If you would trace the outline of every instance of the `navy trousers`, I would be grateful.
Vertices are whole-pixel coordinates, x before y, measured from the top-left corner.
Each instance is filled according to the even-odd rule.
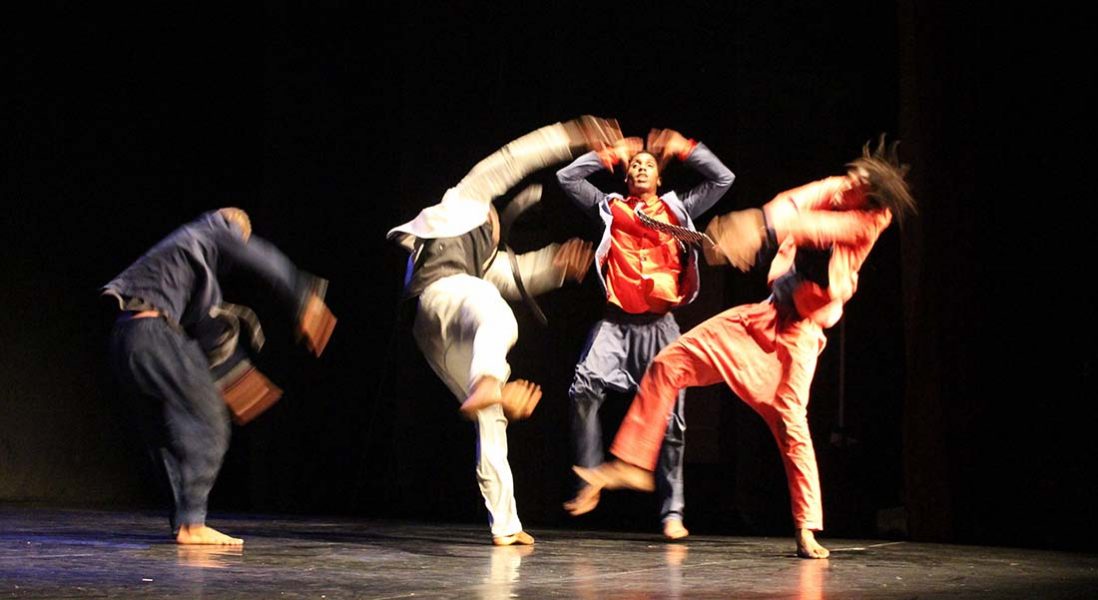
[[[635,317],[622,314],[602,319],[594,326],[575,372],[575,377],[569,392],[572,410],[572,437],[577,465],[593,468],[605,461],[602,431],[598,414],[608,389],[620,393],[634,393],[650,362],[662,349],[680,337],[680,329],[672,314],[668,313],[658,317],[646,316]],[[655,478],[660,499],[662,520],[682,519],[685,501],[683,490],[683,461],[685,442],[684,389],[679,394],[674,410],[670,416]]]
[[[172,529],[177,532],[179,525],[199,525],[205,523],[208,498],[221,466],[230,440],[230,421],[228,411],[211,374],[207,360],[197,343],[160,318],[119,319],[112,332],[110,346],[112,367],[119,381],[132,400],[145,440],[157,462],[162,468],[173,498]]]

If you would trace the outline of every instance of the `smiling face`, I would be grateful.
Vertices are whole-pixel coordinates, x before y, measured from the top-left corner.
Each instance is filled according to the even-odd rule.
[[[646,152],[640,152],[632,157],[628,164],[626,182],[630,195],[640,197],[650,194],[655,194],[660,183],[658,162],[654,156]]]

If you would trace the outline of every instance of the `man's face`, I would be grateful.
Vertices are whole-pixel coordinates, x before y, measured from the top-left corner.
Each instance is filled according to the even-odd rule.
[[[638,196],[650,193],[655,193],[660,184],[658,164],[654,156],[646,152],[640,152],[630,159],[627,171],[626,182],[630,195]]]

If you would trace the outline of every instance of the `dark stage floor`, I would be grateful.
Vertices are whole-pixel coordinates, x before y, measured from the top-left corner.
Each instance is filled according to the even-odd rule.
[[[248,540],[243,550],[179,547],[165,539],[165,523],[159,516],[142,513],[0,508],[0,597],[29,598],[107,597],[326,598],[749,598],[1092,598],[1098,596],[1098,556],[1028,550],[829,539],[834,555],[824,562],[794,559],[789,539],[697,536],[682,544],[665,544],[656,536],[533,529],[538,541],[535,547],[491,547],[485,527],[321,519],[215,518],[211,523]]]

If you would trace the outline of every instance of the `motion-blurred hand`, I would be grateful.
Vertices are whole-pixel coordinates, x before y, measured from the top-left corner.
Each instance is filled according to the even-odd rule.
[[[580,146],[597,151],[613,146],[622,136],[620,127],[616,119],[608,119],[585,115],[564,124],[570,139],[570,143],[574,146]]]
[[[308,349],[319,357],[329,341],[337,320],[322,300],[317,295],[313,294],[309,298],[303,311],[298,326],[298,334]]]
[[[754,267],[757,256],[766,239],[766,227],[762,211],[758,209],[739,210],[714,217],[706,228],[705,233],[714,241],[715,245],[704,245],[703,250],[707,264],[714,266],[730,264],[741,271],[748,272]]]
[[[505,415],[509,421],[521,420],[529,417],[536,407],[542,396],[542,391],[539,385],[528,381],[519,379],[506,383],[501,390],[501,404]]]
[[[652,129],[648,134],[647,145],[648,151],[654,155],[661,166],[666,165],[669,160],[674,157],[681,158],[691,150],[693,146],[692,142],[673,129]]]
[[[572,238],[560,245],[554,258],[554,266],[563,271],[566,279],[572,279],[578,283],[582,281],[592,262],[594,253],[592,243],[577,238]]]
[[[629,137],[620,139],[612,145],[596,151],[605,168],[612,171],[616,164],[627,164],[632,157],[644,149],[642,138],[636,137]]]

